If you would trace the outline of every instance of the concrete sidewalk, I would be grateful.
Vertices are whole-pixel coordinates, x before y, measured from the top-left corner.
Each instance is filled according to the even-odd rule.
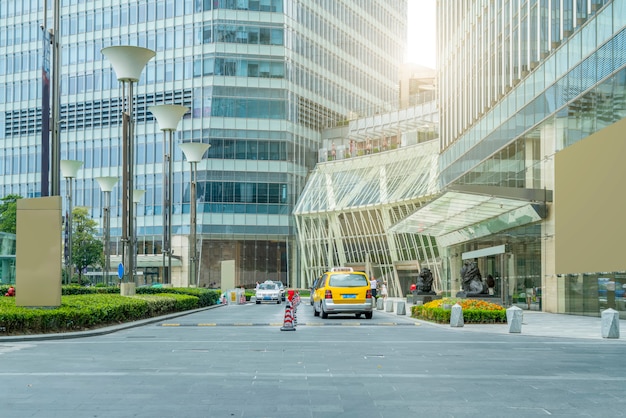
[[[462,327],[451,327],[446,324],[436,324],[426,321],[415,319],[414,320],[424,324],[439,327],[443,327],[460,332],[482,332],[504,334],[567,338],[618,341],[626,344],[626,320],[620,320],[620,339],[608,339],[602,337],[601,318],[577,315],[557,314],[535,311],[524,310],[521,333],[510,334],[508,324],[466,324]],[[393,301],[394,305],[393,313],[382,310],[376,310],[376,313],[383,313],[390,316],[397,315],[397,302],[405,301],[406,316],[410,318],[412,304],[408,303],[403,298],[388,298],[387,301]]]

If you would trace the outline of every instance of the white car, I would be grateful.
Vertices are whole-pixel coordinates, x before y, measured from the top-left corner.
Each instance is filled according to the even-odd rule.
[[[256,291],[256,304],[260,304],[262,302],[274,302],[280,305],[282,297],[279,286],[275,283],[270,281],[265,282],[260,284]]]
[[[286,299],[286,295],[285,297],[286,292],[285,288],[282,282],[278,281],[274,281],[275,284],[277,284],[281,293],[281,297],[282,301],[285,301]]]

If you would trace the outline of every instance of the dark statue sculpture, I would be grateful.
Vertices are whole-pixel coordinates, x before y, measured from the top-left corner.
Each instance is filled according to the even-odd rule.
[[[462,283],[462,292],[458,293],[463,293],[468,296],[487,294],[488,292],[484,283],[483,283],[481,274],[475,262],[471,261],[466,261],[460,271]]]
[[[431,270],[428,268],[422,268],[419,274],[417,284],[417,294],[422,294],[420,295],[427,294],[432,295],[437,294],[432,290],[433,276]]]

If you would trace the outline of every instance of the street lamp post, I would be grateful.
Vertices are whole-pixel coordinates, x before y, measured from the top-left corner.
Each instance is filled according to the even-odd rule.
[[[163,151],[164,155],[163,162],[163,242],[162,246],[163,260],[163,285],[170,285],[172,276],[172,203],[173,187],[172,183],[173,167],[173,134],[184,114],[188,112],[189,108],[179,105],[165,105],[151,106],[149,109],[153,114],[157,120],[159,127],[164,133]]]
[[[189,273],[188,286],[191,286],[194,282],[198,285],[199,277],[197,273],[197,258],[196,225],[196,186],[197,164],[202,158],[205,152],[209,149],[210,145],[202,143],[181,143],[180,146],[185,156],[191,167],[190,192],[190,220],[189,265]]]
[[[103,244],[105,259],[105,266],[103,270],[103,279],[108,287],[110,284],[110,208],[110,196],[113,189],[118,180],[118,177],[111,177],[106,176],[102,177],[97,177],[96,179],[104,195],[103,216]]]
[[[66,193],[68,212],[66,218],[67,251],[66,254],[66,284],[71,284],[72,272],[72,231],[73,213],[72,215],[73,207],[72,196],[73,192],[72,188],[73,184],[73,180],[76,176],[83,163],[82,161],[72,160],[60,160],[60,169],[64,178],[66,179]]]
[[[155,56],[155,52],[147,48],[132,46],[112,46],[101,49],[102,54],[110,61],[118,80],[122,85],[122,175],[122,258],[124,270],[124,279],[121,285],[121,294],[131,296],[135,294],[134,263],[135,259],[132,253],[134,240],[134,230],[133,201],[132,196],[134,188],[134,133],[133,110],[133,84],[139,81],[141,73],[147,62]]]
[[[133,255],[133,266],[135,270],[133,272],[133,277],[135,277],[137,272],[137,212],[138,204],[145,193],[145,190],[141,190],[135,189],[133,191],[134,219],[133,226],[134,224],[132,253]]]

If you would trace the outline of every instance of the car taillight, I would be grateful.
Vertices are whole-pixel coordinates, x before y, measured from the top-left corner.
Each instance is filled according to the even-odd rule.
[[[327,289],[325,292],[325,299],[332,299],[332,294],[331,290]]]
[[[366,293],[366,299],[371,299],[372,297],[371,289],[368,289]]]

